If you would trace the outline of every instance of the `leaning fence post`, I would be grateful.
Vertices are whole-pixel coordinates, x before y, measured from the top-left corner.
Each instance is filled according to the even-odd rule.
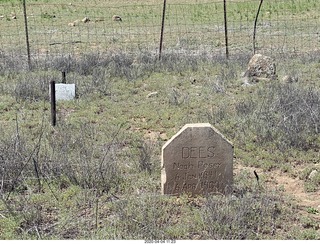
[[[31,70],[31,62],[30,47],[28,31],[27,19],[26,6],[26,0],[23,0],[23,6],[24,22],[25,28],[26,42],[27,50],[28,66],[29,70]]]
[[[53,80],[51,81],[50,82],[50,88],[51,100],[50,98],[51,104],[51,118],[52,126],[55,126],[56,124],[56,104],[55,87],[55,81]]]
[[[260,0],[259,6],[257,11],[254,23],[253,38],[253,54],[257,53],[256,52],[256,30],[258,18],[261,8],[262,4],[263,4],[263,0]]]
[[[162,22],[161,29],[160,40],[159,55],[159,60],[161,60],[162,49],[163,43],[164,26],[165,18],[166,4],[166,0],[164,0],[163,7]]]

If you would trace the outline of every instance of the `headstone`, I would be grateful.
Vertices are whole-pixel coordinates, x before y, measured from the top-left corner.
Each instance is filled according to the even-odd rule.
[[[161,176],[162,194],[167,194],[178,195],[184,193],[198,194],[215,193],[229,194],[232,190],[233,176],[233,145],[216,129],[208,123],[199,123],[197,124],[187,124],[162,147],[162,167]]]
[[[57,83],[59,84],[55,84],[56,100],[73,100],[75,97],[75,84],[65,84]]]

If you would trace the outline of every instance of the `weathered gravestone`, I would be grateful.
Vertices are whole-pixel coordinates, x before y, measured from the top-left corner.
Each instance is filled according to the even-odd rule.
[[[170,194],[177,195],[182,193],[201,194],[211,193],[215,192],[225,194],[232,192],[233,174],[233,145],[216,129],[208,123],[201,123],[199,124],[187,124],[162,147],[162,169],[161,176],[162,194]]]
[[[75,97],[75,84],[66,84],[59,83],[55,84],[55,90],[56,100],[73,100]],[[50,93],[51,95],[51,90]]]

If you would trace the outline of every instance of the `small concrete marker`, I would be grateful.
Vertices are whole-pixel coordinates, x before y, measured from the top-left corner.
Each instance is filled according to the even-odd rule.
[[[59,84],[55,84],[55,88],[56,100],[73,100],[75,97],[75,84],[65,84],[57,83]]]

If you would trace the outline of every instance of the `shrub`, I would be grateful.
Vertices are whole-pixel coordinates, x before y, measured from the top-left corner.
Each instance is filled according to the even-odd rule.
[[[11,55],[1,50],[0,51],[0,60],[1,58],[0,67],[0,75],[5,75],[18,73],[22,71],[26,70],[27,66],[26,68],[27,61],[19,55],[17,55],[13,53]]]
[[[116,142],[117,138],[111,138],[109,142],[107,140],[105,146],[97,145],[96,142],[98,135],[93,125],[88,124],[72,125],[61,124],[57,129],[55,133],[49,138],[49,145],[51,153],[48,151],[49,156],[44,165],[46,165],[46,171],[63,180],[64,175],[73,184],[78,185],[84,188],[93,188],[107,191],[113,186],[118,183],[121,178],[118,166],[118,161],[117,157],[119,146]]]
[[[258,89],[256,93],[251,97],[240,102],[236,106],[236,112],[239,120],[242,120],[242,129],[248,131],[252,130],[257,136],[257,143],[261,144],[268,143],[275,143],[279,149],[284,150],[291,148],[308,149],[316,147],[317,139],[319,133],[320,123],[320,92],[314,88],[305,88],[291,84],[278,84],[274,83],[265,87]]]
[[[41,75],[33,73],[26,73],[18,79],[14,92],[15,97],[18,102],[26,100],[35,101],[43,100],[48,98],[49,96],[49,85],[50,79],[49,77],[45,75]]]
[[[264,239],[265,234],[271,236],[275,234],[276,226],[281,210],[279,203],[280,199],[276,195],[264,193],[260,194],[251,194],[249,193],[240,198],[234,197],[225,198],[217,197],[212,197],[208,198],[203,215],[205,221],[208,228],[208,235],[210,239]]]
[[[2,132],[0,150],[1,148],[0,159],[1,173],[3,182],[1,192],[10,192],[17,190],[37,189],[41,188],[41,181],[55,179],[56,183],[62,186],[69,182],[74,185],[78,185],[84,188],[92,188],[107,192],[111,188],[115,186],[121,181],[121,177],[118,164],[118,155],[121,150],[121,148],[117,142],[117,134],[103,145],[96,145],[96,138],[97,136],[95,128],[87,124],[81,124],[78,126],[62,124],[57,126],[54,133],[44,133],[49,128],[41,128],[38,137],[32,144],[30,140],[19,126],[17,121],[17,130],[6,133]]]

